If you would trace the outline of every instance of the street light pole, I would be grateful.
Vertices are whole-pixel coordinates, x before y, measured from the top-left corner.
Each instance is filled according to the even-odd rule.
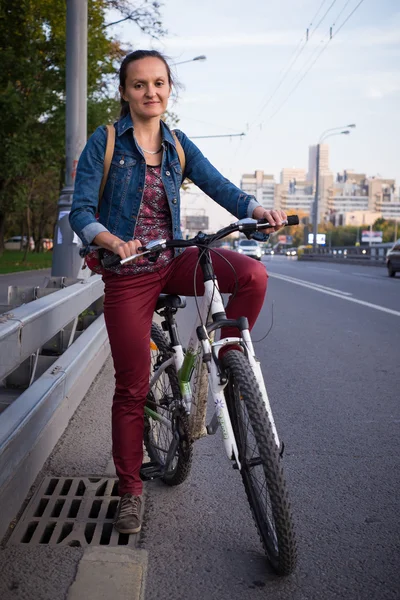
[[[78,160],[86,142],[87,122],[87,41],[88,18],[87,0],[67,0],[66,5],[67,10],[66,33],[66,166],[65,183],[58,202],[58,216],[55,231],[52,266],[52,276],[64,276],[72,278],[76,278],[83,262],[78,253],[78,239],[70,227],[68,217],[71,210],[75,175]]]
[[[184,64],[195,61],[202,61],[206,60],[207,57],[204,55],[200,55],[188,60],[182,61],[177,63],[173,63],[172,67],[173,66],[175,66]]]
[[[316,180],[314,201],[313,212],[313,253],[317,252],[316,251],[317,244],[318,224],[318,210],[319,188],[319,181],[320,159],[320,142],[317,146],[316,167]]]
[[[227,138],[236,137],[241,137],[247,135],[244,133],[238,133],[236,134],[226,134],[214,135],[194,136],[190,136],[190,139],[200,139],[219,138],[224,138],[229,137]]]
[[[316,252],[317,245],[318,223],[319,222],[318,215],[319,191],[319,181],[320,159],[320,147],[323,141],[329,137],[336,135],[346,135],[350,134],[350,129],[355,127],[355,124],[346,125],[347,129],[343,130],[343,127],[337,127],[326,130],[322,134],[317,145],[316,164],[316,181],[314,198],[313,213],[313,252]],[[341,129],[343,131],[337,131]]]

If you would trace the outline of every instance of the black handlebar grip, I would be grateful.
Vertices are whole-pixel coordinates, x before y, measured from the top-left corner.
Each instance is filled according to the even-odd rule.
[[[299,217],[296,215],[290,215],[289,217],[288,215],[287,221],[288,221],[287,225],[290,226],[298,225],[299,223]]]
[[[113,254],[114,255],[104,257],[101,261],[101,263],[104,268],[108,268],[116,266],[120,264],[121,259],[119,255]]]

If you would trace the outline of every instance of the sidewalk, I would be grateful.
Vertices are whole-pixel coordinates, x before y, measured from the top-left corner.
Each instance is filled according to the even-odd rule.
[[[115,544],[93,546],[89,544],[86,548],[51,543],[35,543],[35,534],[27,543],[13,543],[13,532],[3,542],[0,552],[0,599],[5,600],[55,600],[66,598],[70,600],[99,600],[110,598],[114,600],[143,599],[148,554],[143,550],[135,547],[137,542],[129,537],[124,546]],[[37,491],[45,478],[74,478],[109,479],[108,484],[112,486],[115,475],[111,458],[111,403],[114,385],[113,361],[109,358],[70,422],[68,427],[44,466],[32,489],[32,494]],[[85,503],[85,496],[80,500],[73,500],[74,492],[66,493],[65,505],[69,501]],[[80,509],[75,522],[79,520]],[[65,500],[55,500],[61,504]],[[96,503],[102,504],[99,498]],[[16,527],[14,535],[18,532]]]

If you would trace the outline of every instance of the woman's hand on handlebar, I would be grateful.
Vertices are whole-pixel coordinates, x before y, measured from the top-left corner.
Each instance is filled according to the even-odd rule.
[[[275,226],[269,230],[277,231],[283,227],[284,227],[284,222],[287,218],[286,212],[282,210],[267,210],[260,206],[259,206],[254,209],[252,217],[255,219],[266,219],[270,225]]]
[[[141,241],[136,239],[125,242],[118,237],[114,235],[107,231],[103,231],[94,238],[93,243],[98,246],[110,251],[117,255],[122,259],[126,258],[134,254],[140,253],[137,251],[142,245]]]
[[[125,242],[117,238],[112,245],[112,250],[115,254],[119,255],[121,259],[127,258],[135,254],[140,254],[139,250],[142,246],[141,240],[136,239]],[[136,260],[142,260],[141,258]]]

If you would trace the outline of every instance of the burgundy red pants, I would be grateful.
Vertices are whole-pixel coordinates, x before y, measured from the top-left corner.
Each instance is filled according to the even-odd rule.
[[[105,288],[104,314],[114,362],[116,385],[112,408],[112,431],[113,457],[119,482],[119,494],[131,493],[139,496],[142,492],[142,483],[139,473],[143,458],[144,407],[149,386],[150,356],[150,334],[153,315],[159,293],[178,294],[188,296],[194,296],[194,270],[198,255],[197,248],[188,248],[168,265],[157,272],[127,276],[107,272],[103,277]],[[247,317],[252,329],[263,304],[267,283],[267,274],[264,266],[255,260],[228,250],[220,250],[221,254],[228,259],[235,269],[238,280],[238,290],[234,298],[230,300],[226,311],[228,318]],[[214,254],[212,258],[221,293],[232,293],[235,289],[235,275],[225,260]],[[197,271],[196,289],[200,296],[205,292],[200,266]],[[237,336],[237,331],[224,330],[224,335]]]

